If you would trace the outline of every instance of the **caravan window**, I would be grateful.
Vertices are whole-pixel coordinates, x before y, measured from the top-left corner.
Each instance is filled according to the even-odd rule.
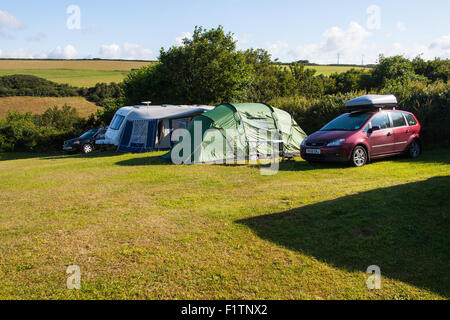
[[[113,119],[111,124],[110,127],[112,130],[116,130],[120,129],[121,126],[125,118],[125,117],[120,115],[116,115]]]

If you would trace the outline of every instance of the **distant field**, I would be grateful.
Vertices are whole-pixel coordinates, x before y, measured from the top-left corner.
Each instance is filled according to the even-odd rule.
[[[121,82],[132,69],[136,69],[150,64],[153,62],[135,61],[74,60],[0,60],[0,76],[16,74],[22,74],[38,76],[58,83],[65,83],[73,86],[84,87],[94,86],[96,83],[103,82],[109,83],[112,82]],[[345,66],[309,66],[306,68],[312,68],[317,70],[317,75],[329,75],[333,73],[345,72],[353,67]]]
[[[151,64],[153,62],[139,61],[125,61],[103,60],[4,60],[0,59],[0,70],[25,69],[37,69],[41,70],[46,69],[63,69],[86,70],[120,71],[127,71]]]
[[[18,74],[33,75],[62,84],[67,84],[78,87],[90,87],[100,82],[110,83],[111,82],[120,82],[125,78],[129,71],[116,71],[94,70],[85,70],[63,69],[14,69],[12,70],[0,70],[0,76]]]
[[[356,69],[361,70],[359,69],[369,70],[369,68],[358,67],[338,66],[307,66],[308,69],[313,69],[317,70],[316,76],[317,75],[323,75],[328,76],[334,73],[342,73],[347,71],[351,69]]]
[[[313,69],[317,70],[316,75],[321,75],[328,76],[334,73],[342,73],[347,71],[351,69],[356,69],[360,70],[361,69],[365,70],[369,70],[369,68],[360,67],[340,66],[329,66],[323,65],[325,66],[309,66],[305,67],[308,69]],[[287,68],[287,66],[283,65],[282,64],[281,68]]]
[[[96,83],[103,82],[109,83],[112,82],[121,82],[132,69],[136,69],[151,64],[151,62],[135,61],[128,61],[82,60],[53,60],[0,60],[0,76],[16,74],[22,74],[38,76],[55,82],[68,84],[73,86],[84,87],[94,86]]]
[[[79,116],[86,117],[95,112],[99,107],[81,97],[67,97],[62,98],[50,97],[0,97],[0,119],[4,119],[9,111],[15,111],[21,113],[31,112],[35,114],[40,114],[44,112],[49,108],[55,106],[61,107],[66,104],[77,109]]]

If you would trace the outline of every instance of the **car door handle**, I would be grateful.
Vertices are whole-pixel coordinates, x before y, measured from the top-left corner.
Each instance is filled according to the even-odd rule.
[[[407,129],[406,134],[409,134],[411,132],[408,130]]]
[[[392,133],[390,131],[387,135],[388,137],[392,136]]]

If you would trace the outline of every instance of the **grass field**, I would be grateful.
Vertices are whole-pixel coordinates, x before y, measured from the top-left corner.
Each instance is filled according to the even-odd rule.
[[[110,83],[111,82],[121,82],[130,71],[149,64],[152,62],[136,61],[91,60],[0,60],[0,76],[16,74],[22,74],[38,76],[58,83],[65,83],[73,86],[84,87],[88,87],[93,86],[97,83],[102,82]]]
[[[367,68],[359,67],[339,66],[331,66],[324,65],[320,66],[306,66],[306,69],[315,69],[316,71],[316,75],[321,75],[330,76],[331,74],[338,73],[342,73],[352,69],[362,70],[360,69],[369,70],[371,69]],[[280,68],[287,68],[287,66],[281,65]]]
[[[308,69],[316,69],[317,71],[316,75],[323,75],[328,76],[334,73],[342,73],[347,71],[351,69],[359,69],[370,70],[367,68],[358,67],[338,66],[307,66]]]
[[[427,152],[418,160],[398,158],[374,163],[363,168],[353,168],[334,165],[310,165],[303,161],[282,164],[280,172],[274,176],[262,176],[257,166],[173,166],[161,161],[158,153],[139,155],[123,155],[100,153],[84,156],[21,154],[0,154],[0,299],[26,298],[49,299],[384,299],[448,299],[450,295],[449,267],[450,263],[449,223],[450,211],[450,149],[437,149]],[[371,265],[381,266],[383,289],[370,291],[366,286],[366,268]],[[77,291],[66,290],[67,270],[68,265],[80,265],[82,289]]]
[[[66,104],[77,109],[80,116],[87,117],[99,109],[99,107],[81,97],[0,97],[0,119],[4,119],[9,111],[15,111],[21,113],[30,112],[36,114],[41,114],[49,108],[56,106],[61,107]]]
[[[132,69],[136,69],[152,63],[153,62],[131,61],[83,60],[85,61],[75,60],[57,60],[53,61],[49,60],[4,60],[0,59],[0,76],[19,74],[33,75],[47,79],[58,83],[81,87],[88,87],[93,86],[97,83],[102,82],[108,83],[113,82],[121,82]],[[317,74],[329,75],[338,72],[344,72],[352,68],[344,66],[314,66],[306,68],[313,68],[317,70]]]
[[[97,70],[110,71],[129,71],[132,69],[136,69],[150,64],[153,62],[139,61],[111,60],[12,60],[0,59],[0,70],[5,70],[24,69],[28,70],[35,69],[43,70],[48,69],[62,69],[85,70],[92,70],[99,71]]]
[[[67,84],[78,87],[91,87],[100,82],[109,83],[114,82],[119,83],[125,78],[129,71],[116,71],[94,70],[57,69],[15,69],[13,70],[0,70],[0,76],[13,75],[19,74],[26,75],[31,75],[43,78],[61,84]]]

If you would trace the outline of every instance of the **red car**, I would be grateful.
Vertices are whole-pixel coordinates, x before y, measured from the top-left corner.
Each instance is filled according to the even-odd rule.
[[[362,167],[372,159],[396,155],[404,153],[415,159],[421,155],[422,149],[420,134],[421,127],[416,117],[409,112],[396,110],[397,99],[393,96],[368,95],[349,101],[346,105],[350,112],[335,119],[303,141],[301,148],[301,157],[309,162],[324,161],[331,161],[348,162],[357,167]]]

